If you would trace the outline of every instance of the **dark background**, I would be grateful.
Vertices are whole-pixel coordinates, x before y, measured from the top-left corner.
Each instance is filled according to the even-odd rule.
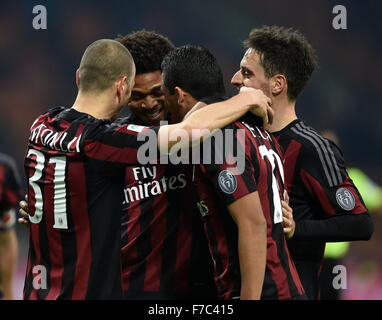
[[[337,1],[325,0],[306,1],[292,0],[259,1],[255,0],[153,1],[7,1],[1,0],[0,8],[0,151],[10,154],[15,158],[21,172],[29,128],[35,117],[52,106],[61,105],[71,107],[76,95],[75,74],[83,52],[90,43],[101,38],[112,38],[145,28],[166,35],[175,45],[198,44],[209,48],[217,58],[223,69],[227,91],[233,95],[236,91],[230,84],[231,77],[237,70],[244,51],[241,44],[253,27],[276,24],[299,29],[315,47],[319,58],[319,68],[297,102],[297,114],[309,124],[319,130],[327,128],[335,130],[339,137],[341,146],[348,164],[358,166],[377,183],[382,185],[382,164],[381,131],[382,107],[381,80],[382,62],[381,58],[382,2],[375,0],[358,1],[342,0]],[[35,30],[31,24],[35,15],[31,12],[35,5],[44,5],[47,10],[47,30]],[[19,298],[25,269],[26,230],[17,227],[20,243],[20,281],[16,284]],[[347,12],[347,30],[335,30],[332,25],[334,5],[345,5]],[[382,260],[376,245],[370,255],[377,254],[373,261],[378,263]],[[371,283],[382,282],[381,269],[379,263],[376,269],[378,278]],[[381,284],[377,289],[377,298],[382,299]],[[362,244],[363,248],[372,248],[371,242]]]

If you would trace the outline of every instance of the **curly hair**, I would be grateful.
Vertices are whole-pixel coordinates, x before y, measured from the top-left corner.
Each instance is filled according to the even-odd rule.
[[[261,64],[265,71],[265,75],[269,78],[277,74],[282,74],[287,78],[288,91],[287,93],[290,100],[295,101],[308,82],[313,72],[317,66],[317,59],[315,51],[302,34],[297,31],[290,28],[288,29],[277,26],[262,26],[264,27],[252,29],[247,40],[244,41],[244,46],[255,50],[260,56]]]
[[[139,31],[131,33],[125,36],[119,35],[115,40],[124,45],[130,52],[134,60],[136,68],[136,74],[139,74],[160,71],[163,58],[171,51],[175,48],[175,47],[168,38],[153,31],[147,31],[144,29]]]

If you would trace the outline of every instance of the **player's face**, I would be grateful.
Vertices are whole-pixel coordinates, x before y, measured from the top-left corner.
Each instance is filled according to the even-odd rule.
[[[132,112],[138,117],[147,125],[157,125],[166,118],[166,111],[164,107],[164,97],[161,88],[162,77],[160,71],[156,71],[142,74],[135,75],[135,84],[133,88],[129,102],[129,106]]]
[[[252,49],[248,49],[243,58],[240,64],[240,70],[236,72],[230,82],[239,89],[243,86],[249,87],[263,90],[264,94],[271,98],[270,83],[265,74],[264,68],[262,67],[259,54]]]

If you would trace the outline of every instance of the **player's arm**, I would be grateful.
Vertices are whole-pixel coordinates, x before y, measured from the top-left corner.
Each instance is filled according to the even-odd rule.
[[[262,209],[259,197],[257,192],[253,192],[228,205],[228,209],[233,219],[236,223],[238,228],[238,248],[240,265],[241,279],[241,291],[240,300],[256,300],[260,299],[264,280],[266,264],[267,232],[267,224]]]
[[[233,145],[237,145],[237,151],[245,160],[243,170],[239,170],[240,165],[237,161],[235,166],[227,164],[226,159],[222,165],[214,163],[201,165],[201,170],[214,186],[215,191],[226,206],[238,228],[238,248],[242,288],[240,299],[260,299],[265,274],[267,241],[267,226],[257,190],[257,184],[253,173],[259,169],[257,159],[248,156],[256,154],[254,147],[249,142],[248,136],[244,137],[245,141],[241,140],[238,128],[233,125],[227,128],[234,130],[233,139]],[[222,154],[229,135],[223,134],[223,139],[219,143],[211,144],[211,159],[215,159],[216,152]],[[252,152],[245,153],[246,148],[251,148]],[[225,183],[224,180],[230,180],[228,187]],[[227,179],[220,179],[225,176]],[[249,133],[245,131],[246,136]]]
[[[206,138],[217,129],[221,128],[238,119],[249,111],[262,117],[265,123],[272,119],[273,111],[270,107],[271,100],[260,90],[245,88],[237,95],[228,100],[210,105],[192,114],[181,123],[159,127],[152,127],[138,126],[133,124],[115,123],[104,125],[98,122],[86,131],[81,140],[81,151],[88,157],[99,162],[98,170],[107,171],[111,174],[119,174],[126,164],[144,164],[159,159],[158,149],[163,154],[176,151],[172,148],[176,145],[176,150],[180,149]]]
[[[310,150],[306,157],[306,166],[300,172],[301,180],[310,196],[317,204],[320,214],[320,218],[313,220],[301,220],[296,222],[294,239],[315,240],[330,242],[369,240],[373,232],[373,221],[356,187],[347,174],[342,154],[338,147],[331,142],[324,142],[322,149],[327,152],[322,155],[326,158],[326,162],[321,160],[316,150]]]
[[[158,133],[158,148],[163,153],[171,152],[174,145],[177,145],[177,150],[199,141],[207,138],[216,130],[224,127],[237,120],[249,111],[262,118],[265,124],[272,122],[273,116],[273,111],[270,106],[271,101],[261,90],[243,87],[239,94],[229,99],[222,102],[215,103],[199,109],[192,113],[188,114],[187,118],[180,123],[161,127]],[[179,142],[179,137],[187,137]],[[210,132],[206,136],[204,132]]]

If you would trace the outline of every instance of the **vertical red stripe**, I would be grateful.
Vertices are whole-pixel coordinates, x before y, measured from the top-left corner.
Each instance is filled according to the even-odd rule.
[[[76,269],[75,273],[74,284],[72,299],[85,299],[88,285],[90,269],[92,261],[92,252],[89,215],[86,198],[86,180],[83,162],[73,162],[67,162],[68,168],[68,188],[70,200],[70,206],[76,239],[77,255]],[[73,185],[73,180],[69,177],[76,177],[75,181],[76,185]],[[78,190],[78,194],[73,192],[73,190]]]
[[[335,215],[335,211],[325,192],[320,183],[307,172],[303,169],[301,169],[300,173],[303,182],[306,187],[312,195],[313,198],[318,198],[320,204],[327,215],[333,216]]]
[[[302,145],[295,140],[292,140],[285,152],[284,155],[285,162],[284,167],[285,187],[288,193],[290,192],[292,184],[292,182],[295,176],[295,169],[297,161],[298,156],[300,152]]]

